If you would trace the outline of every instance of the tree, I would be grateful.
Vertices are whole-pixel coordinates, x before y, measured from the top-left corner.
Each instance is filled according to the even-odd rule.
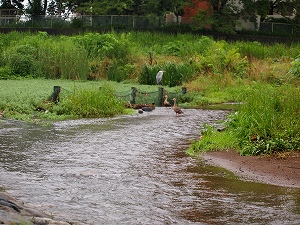
[[[77,12],[81,12],[82,14],[99,15],[115,15],[126,14],[126,12],[131,10],[132,6],[133,0],[93,0],[89,1],[83,0],[78,2],[78,6],[76,9]]]
[[[193,26],[196,30],[197,27],[201,29],[205,27],[209,27],[213,30],[220,32],[231,33],[235,33],[235,28],[238,23],[238,19],[242,16],[243,9],[242,5],[236,4],[236,2],[232,0],[190,0],[190,5],[193,9],[193,6],[198,7],[201,5],[202,9],[196,11],[196,14],[193,19]],[[243,16],[248,18],[251,11],[250,9],[243,11],[248,13]],[[246,1],[251,2],[251,0],[239,0],[242,2]],[[205,2],[207,6],[203,7],[203,2]]]
[[[18,9],[23,10],[24,6],[23,4],[24,0],[2,0],[1,2],[0,9]]]
[[[275,15],[273,14],[281,15],[282,17],[278,19],[279,18],[269,18],[268,21],[275,22],[284,22],[290,24],[294,27],[294,29],[299,31],[300,29],[300,0],[259,0],[256,4],[256,8],[258,9],[258,13],[261,17],[263,22],[267,17],[267,15]]]
[[[199,10],[194,19],[194,23],[195,27],[199,26],[203,28],[205,26],[209,23],[211,28],[214,30],[227,33],[234,33],[236,27],[239,23],[239,19],[252,22],[257,28],[258,26],[257,16],[261,16],[263,21],[269,14],[274,12],[283,16],[286,16],[286,20],[289,20],[295,24],[299,24],[295,19],[300,12],[299,8],[300,0],[221,0],[190,0],[190,5],[195,6],[199,5],[199,2],[206,2],[208,6],[204,9]],[[292,12],[297,12],[295,18],[291,19]]]
[[[45,1],[43,2],[40,0],[28,0],[28,3],[29,5],[26,10],[26,13],[30,14],[33,17],[44,15],[46,15],[47,4],[47,0],[43,0]]]
[[[47,14],[52,15],[60,16],[64,17],[68,17],[71,13],[71,12],[75,10],[76,6],[77,5],[73,2],[75,1],[61,0],[51,0],[48,5],[47,10]]]
[[[182,14],[184,6],[186,2],[185,0],[90,0],[92,1],[86,0],[81,0],[78,4],[76,11],[81,12],[85,14],[100,15],[148,15],[153,14],[159,16],[163,15],[167,12],[173,12],[176,14]]]
[[[187,4],[186,0],[144,0],[140,7],[141,7],[141,11],[143,15],[156,14],[154,15],[161,16],[167,13],[172,12],[176,14],[174,15],[181,15],[183,14],[183,10],[184,8]]]

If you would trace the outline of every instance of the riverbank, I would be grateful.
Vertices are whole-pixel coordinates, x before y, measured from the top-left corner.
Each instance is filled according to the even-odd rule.
[[[209,165],[218,166],[226,169],[232,172],[243,179],[253,181],[280,186],[289,187],[293,187],[300,188],[300,151],[292,152],[274,156],[240,156],[237,152],[233,151],[216,151],[214,152],[208,152],[203,154],[202,157],[205,163]]]

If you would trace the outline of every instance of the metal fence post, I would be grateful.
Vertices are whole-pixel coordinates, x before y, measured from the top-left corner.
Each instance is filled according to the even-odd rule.
[[[113,15],[111,15],[111,25],[110,23],[111,27],[111,31],[113,28]]]
[[[131,16],[133,17],[133,25],[132,23],[133,26],[133,30],[135,27],[135,16]]]

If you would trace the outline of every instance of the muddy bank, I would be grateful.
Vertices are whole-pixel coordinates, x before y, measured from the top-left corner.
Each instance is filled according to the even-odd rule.
[[[214,152],[203,153],[202,157],[205,163],[210,165],[217,166],[224,168],[234,173],[242,178],[242,179],[255,181],[257,182],[287,187],[295,187],[300,188],[300,152],[295,152],[279,156],[240,156],[237,152],[233,151],[218,151]]]
[[[38,210],[32,207],[26,206],[22,203],[18,202],[15,198],[11,197],[8,193],[4,192],[0,192],[0,224],[20,224],[18,223],[24,224],[47,225],[81,225],[78,223],[68,222],[60,220],[54,219],[53,215],[48,214]]]

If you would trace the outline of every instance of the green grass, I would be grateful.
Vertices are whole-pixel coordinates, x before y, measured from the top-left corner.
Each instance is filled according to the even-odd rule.
[[[237,112],[230,115],[225,125],[226,129],[220,133],[215,127],[206,126],[202,133],[203,136],[201,140],[192,144],[188,150],[188,154],[194,155],[199,152],[215,150],[236,149],[243,155],[251,155],[272,154],[285,151],[300,151],[300,90],[290,85],[284,85],[279,87],[263,84],[256,84],[245,88],[241,97],[242,102],[239,106]]]
[[[116,98],[115,93],[124,91],[130,93],[131,87],[135,87],[144,92],[154,92],[158,90],[158,85],[141,85],[123,82],[121,83],[103,80],[95,81],[76,81],[60,79],[19,79],[17,80],[0,80],[0,97],[0,110],[6,118],[16,119],[29,121],[46,120],[56,120],[87,117],[103,117],[114,116],[120,114],[129,113],[124,107],[124,102]],[[57,105],[51,102],[47,101],[54,90],[54,86],[61,86],[60,101]],[[171,88],[165,87],[170,91],[174,92],[180,90],[179,86]]]

